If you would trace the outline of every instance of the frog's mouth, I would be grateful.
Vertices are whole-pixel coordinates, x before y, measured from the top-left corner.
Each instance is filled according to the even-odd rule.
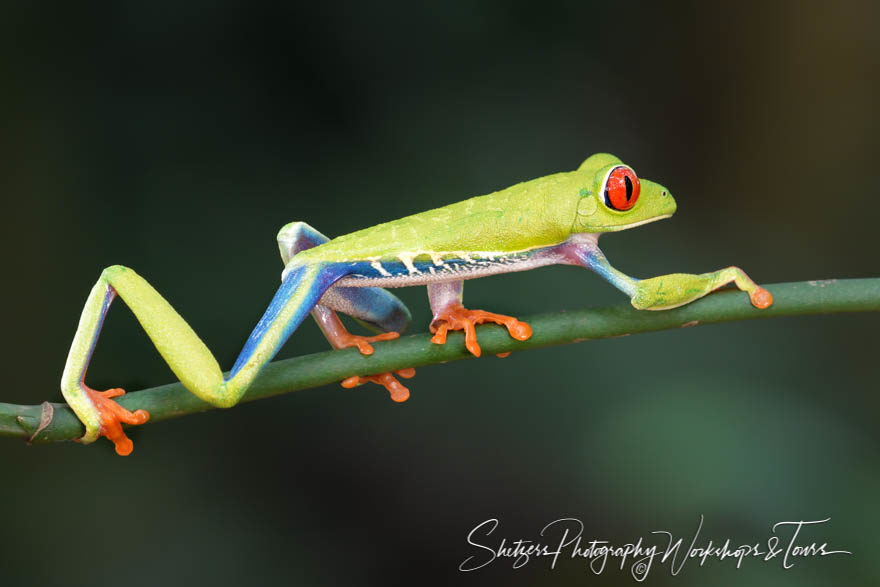
[[[666,214],[627,224],[623,225],[609,226],[601,227],[610,232],[619,231],[636,227],[657,221],[664,219],[671,218],[673,214]]]

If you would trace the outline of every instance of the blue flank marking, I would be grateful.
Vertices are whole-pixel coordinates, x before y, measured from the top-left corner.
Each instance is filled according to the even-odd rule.
[[[380,272],[367,261],[356,262],[351,264],[352,272],[351,277],[374,278],[386,278],[390,276]],[[386,273],[390,273],[392,277],[403,275],[409,275],[408,271],[402,262],[389,262],[380,262],[382,267]]]
[[[383,278],[409,276],[410,272],[401,261],[381,261],[380,263],[386,274],[384,274],[378,270],[369,262],[362,261],[351,264],[351,277],[374,278]],[[471,267],[479,266],[479,263],[469,263],[463,259],[458,258],[444,259],[444,267],[435,265],[432,260],[417,260],[412,264],[420,273],[430,274],[432,267],[436,273],[447,273]]]
[[[233,367],[226,381],[234,377],[250,359],[268,330],[274,323],[281,311],[301,287],[306,289],[303,299],[288,322],[284,327],[282,335],[277,345],[265,359],[265,363],[269,362],[320,299],[326,290],[336,281],[350,271],[350,264],[335,264],[316,267],[302,266],[293,270],[288,274],[273,298],[262,317],[248,338]],[[305,281],[309,269],[316,269],[317,273],[311,280]]]

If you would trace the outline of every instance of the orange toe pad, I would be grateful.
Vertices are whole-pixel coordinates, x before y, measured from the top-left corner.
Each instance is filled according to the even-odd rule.
[[[130,454],[133,449],[133,443],[125,434],[122,428],[122,423],[137,425],[147,422],[150,416],[146,410],[140,409],[133,412],[127,410],[111,399],[124,395],[125,391],[119,388],[115,388],[104,391],[98,391],[85,387],[85,392],[95,406],[98,411],[101,425],[101,433],[114,443],[117,454],[124,456]]]
[[[476,357],[481,356],[481,349],[477,341],[474,325],[490,322],[505,326],[512,337],[521,341],[529,339],[532,334],[532,329],[528,324],[510,316],[496,314],[481,310],[468,310],[458,303],[449,307],[436,316],[430,327],[430,331],[435,334],[431,341],[436,344],[445,344],[448,331],[464,330],[466,348]]]
[[[773,304],[773,296],[766,288],[759,287],[750,295],[750,299],[754,307],[760,309],[764,309]]]
[[[398,332],[389,332],[373,336],[366,336],[356,335],[346,332],[340,335],[339,348],[346,348],[356,346],[363,355],[371,355],[375,351],[370,343],[395,339],[400,336]]]
[[[382,385],[389,391],[392,400],[399,403],[404,402],[410,397],[410,393],[408,389],[398,381],[394,374],[388,372],[380,374],[365,376],[353,376],[345,379],[340,384],[345,388],[352,388],[370,382]],[[404,378],[412,378],[415,374],[415,368],[406,368],[401,370],[395,371],[397,375]]]

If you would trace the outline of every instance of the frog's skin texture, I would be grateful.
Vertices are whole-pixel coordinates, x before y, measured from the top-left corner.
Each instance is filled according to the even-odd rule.
[[[549,175],[485,195],[355,232],[331,240],[302,222],[288,223],[277,236],[284,267],[281,286],[248,339],[227,378],[210,351],[166,300],[133,270],[120,266],[106,267],[87,299],[60,383],[63,395],[87,429],[81,441],[90,443],[103,434],[113,441],[119,454],[130,454],[132,447],[120,424],[143,424],[150,416],[144,411],[128,412],[111,399],[124,393],[120,388],[98,393],[84,384],[84,377],[111,301],[118,295],[130,308],[176,376],[194,395],[218,407],[232,407],[306,316],[311,313],[334,349],[355,346],[365,355],[373,354],[371,342],[396,338],[409,324],[410,312],[394,295],[382,288],[426,285],[433,314],[433,343],[444,344],[449,330],[464,330],[467,349],[478,357],[481,352],[473,325],[485,322],[503,324],[514,338],[524,340],[531,336],[531,327],[515,318],[462,307],[463,280],[555,264],[577,265],[591,269],[627,295],[637,309],[661,310],[689,303],[730,282],[749,294],[752,304],[762,309],[772,304],[772,297],[735,266],[700,275],[671,274],[638,281],[611,266],[597,244],[601,233],[627,229],[671,216],[677,208],[671,193],[661,185],[637,178],[634,171],[611,154],[594,154],[576,170]],[[390,373],[365,377],[352,377],[342,382],[346,388],[370,381],[384,385],[395,401],[406,401],[410,392]],[[385,333],[369,337],[349,334],[337,317],[339,311]],[[412,368],[397,372],[398,376],[413,377]]]

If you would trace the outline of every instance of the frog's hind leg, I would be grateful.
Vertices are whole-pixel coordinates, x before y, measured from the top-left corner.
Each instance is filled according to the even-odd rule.
[[[462,305],[463,280],[454,282],[434,283],[428,285],[428,294],[433,316],[430,331],[435,334],[431,341],[436,344],[445,344],[448,331],[464,330],[466,348],[475,356],[479,357],[482,351],[477,341],[475,325],[490,322],[505,326],[512,337],[521,341],[529,339],[532,334],[532,329],[528,324],[513,317],[480,310],[468,310]]]
[[[362,336],[349,333],[334,310],[329,307],[319,304],[312,310],[312,314],[326,338],[334,348],[338,349],[356,346],[363,355],[372,355],[374,351],[371,343],[399,338],[399,332],[388,332],[374,336]],[[376,375],[360,376],[352,376],[342,381],[341,385],[346,388],[352,388],[370,382],[384,386],[390,394],[392,400],[396,402],[406,401],[410,395],[408,388],[401,384],[392,372],[385,372]],[[410,378],[415,375],[415,368],[406,368],[395,372],[399,377]]]
[[[364,355],[371,355],[374,351],[371,343],[397,338],[408,327],[411,317],[409,310],[397,297],[382,288],[372,287],[332,287],[323,296],[311,313],[328,342],[336,349],[355,347]],[[303,222],[293,222],[282,228],[277,238],[282,259],[286,264],[299,252],[322,244],[329,241],[327,237]],[[375,375],[349,377],[342,382],[343,387],[350,388],[369,382],[383,385],[389,392],[393,401],[402,402],[409,398],[409,390],[399,382],[391,372]],[[338,317],[337,311],[349,315],[368,328],[381,333],[374,336],[363,336],[349,333]],[[409,378],[414,376],[416,370],[409,368],[395,372],[401,377]]]
[[[292,266],[263,316],[246,342],[228,378],[224,376],[214,356],[188,324],[150,284],[131,269],[121,266],[108,267],[102,273],[87,299],[66,363],[61,385],[63,395],[86,429],[82,442],[91,442],[103,435],[113,441],[119,454],[129,454],[133,447],[122,430],[121,423],[138,424],[145,422],[149,416],[144,410],[128,412],[111,399],[124,393],[120,388],[98,393],[85,385],[84,380],[102,325],[111,303],[117,295],[128,305],[164,360],[187,389],[201,399],[218,407],[229,407],[236,404],[265,364],[273,358],[279,349],[328,288],[345,273],[345,268],[328,264]]]

